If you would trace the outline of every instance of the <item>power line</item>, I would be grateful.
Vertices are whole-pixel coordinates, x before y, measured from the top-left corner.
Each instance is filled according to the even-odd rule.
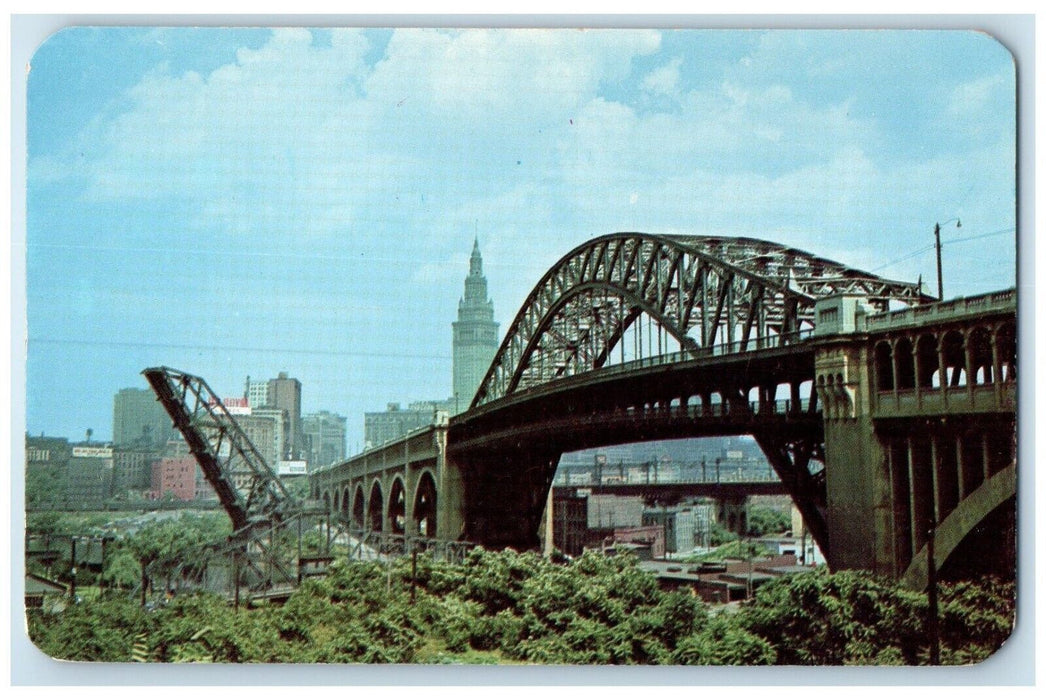
[[[1015,227],[1010,227],[1008,228],[1002,229],[992,232],[965,237],[942,242],[942,247],[947,244],[956,243],[979,239],[999,235],[1006,233],[1015,232]]]
[[[907,260],[928,251],[932,250],[936,246],[930,244],[909,253],[901,257],[879,266],[871,269],[867,272],[877,272],[900,262]]]
[[[365,357],[399,359],[436,360],[449,360],[451,356],[439,355],[385,353],[353,351],[311,350],[288,348],[271,348],[244,346],[194,345],[183,344],[118,341],[101,341],[72,338],[29,338],[29,343],[94,346],[99,347],[123,347],[158,348],[180,350],[203,350],[221,352],[242,352],[296,355],[310,355],[344,357]]]
[[[867,271],[869,272],[877,272],[884,269],[934,249],[935,244],[929,244],[913,251],[905,255]],[[991,232],[944,241],[942,241],[942,248],[947,245],[985,238],[1012,232],[1016,231],[1015,227],[1009,227]]]

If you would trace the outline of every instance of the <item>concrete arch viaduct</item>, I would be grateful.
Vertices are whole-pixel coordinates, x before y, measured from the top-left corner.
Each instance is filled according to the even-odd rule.
[[[753,434],[790,493],[833,568],[862,568],[923,585],[928,527],[937,527],[935,562],[945,571],[970,566],[974,556],[997,568],[1012,567],[1012,541],[1005,538],[992,557],[982,557],[986,527],[1012,529],[1016,497],[1016,293],[1012,290],[941,303],[921,293],[915,284],[888,280],[792,248],[754,239],[620,233],[593,239],[568,253],[542,277],[517,314],[468,411],[455,416],[435,415],[432,425],[311,475],[311,493],[347,522],[365,530],[470,540],[489,546],[535,547],[539,522],[561,453],[578,449],[654,439]]]

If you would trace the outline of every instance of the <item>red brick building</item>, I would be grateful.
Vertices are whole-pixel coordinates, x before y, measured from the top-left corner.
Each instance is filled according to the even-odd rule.
[[[152,467],[151,489],[153,497],[159,499],[169,493],[179,500],[194,500],[196,493],[196,460],[190,456],[184,457],[164,458],[155,462]]]

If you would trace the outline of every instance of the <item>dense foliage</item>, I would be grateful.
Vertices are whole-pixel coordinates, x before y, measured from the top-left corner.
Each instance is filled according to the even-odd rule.
[[[420,556],[412,583],[411,561],[336,563],[327,576],[308,580],[284,605],[236,610],[223,599],[207,594],[180,594],[166,605],[148,611],[127,597],[113,594],[56,612],[32,611],[29,616],[31,638],[47,653],[61,659],[118,661],[221,662],[641,664],[917,664],[926,662],[925,596],[858,572],[828,573],[822,570],[771,581],[738,609],[708,606],[687,592],[666,592],[630,558],[587,554],[567,564],[554,564],[534,554],[474,550],[462,564],[440,563]],[[941,586],[941,644],[944,663],[972,663],[986,658],[1005,641],[1013,625],[1013,585],[990,581]]]
[[[80,550],[76,578],[77,587],[97,586],[130,589],[140,586],[145,568],[157,562],[155,576],[165,579],[174,573],[177,561],[192,561],[203,543],[222,541],[231,531],[229,520],[223,513],[187,511],[160,515],[125,512],[66,513],[47,511],[27,514],[26,530],[35,535],[51,535],[61,556],[47,565],[33,558],[27,559],[27,570],[65,584],[71,581],[73,565],[69,558],[68,542],[71,536],[96,542],[105,538],[102,565],[83,566],[84,549]],[[164,585],[166,580],[158,580],[150,585]]]
[[[747,535],[757,537],[783,533],[791,528],[791,520],[789,515],[773,508],[753,506],[748,510],[747,525]]]

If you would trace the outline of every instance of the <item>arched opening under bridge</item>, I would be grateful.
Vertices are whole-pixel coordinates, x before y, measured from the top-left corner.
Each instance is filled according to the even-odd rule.
[[[426,471],[419,480],[413,508],[413,522],[415,523],[416,533],[424,537],[435,538],[437,534],[437,498],[436,485],[431,473]]]
[[[368,502],[368,525],[370,530],[376,532],[383,532],[383,522],[384,500],[380,482],[375,481],[372,486]]]

